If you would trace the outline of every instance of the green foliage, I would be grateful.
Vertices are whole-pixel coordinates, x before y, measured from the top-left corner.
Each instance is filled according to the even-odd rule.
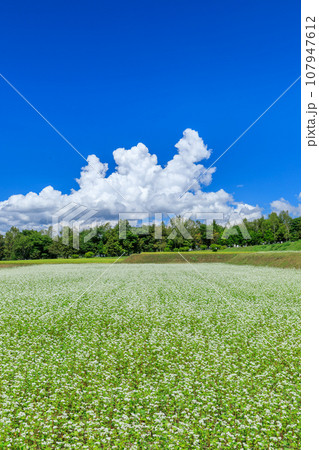
[[[86,257],[84,258],[91,258],[95,256],[94,253],[95,252],[88,251],[90,252],[86,252],[84,256]]]
[[[17,256],[15,253],[14,247],[15,243],[18,239],[19,235],[19,230],[15,227],[11,227],[9,231],[6,232],[4,240],[4,258],[9,260],[12,259],[14,260],[19,258]]]
[[[0,260],[4,259],[5,253],[5,241],[3,235],[0,234]]]
[[[51,244],[48,249],[49,256],[53,258],[68,258],[73,253],[74,249],[62,243],[62,238],[60,237],[59,236],[58,240],[53,240]]]
[[[249,246],[238,248],[228,248],[222,250],[225,252],[257,252],[280,251],[298,251],[298,253],[301,249],[301,240],[293,242],[288,241],[281,243],[270,244]]]
[[[111,236],[106,243],[103,248],[103,253],[107,256],[120,256],[125,252],[123,248],[118,240],[112,236]]]
[[[267,219],[263,217],[250,222],[245,219],[243,223],[246,235],[242,232],[243,228],[237,225],[230,228],[226,228],[215,222],[208,226],[198,221],[189,220],[183,221],[181,217],[174,218],[167,224],[163,223],[159,226],[152,225],[148,227],[133,228],[126,222],[122,222],[112,228],[108,223],[92,229],[81,230],[79,237],[79,249],[77,255],[84,257],[89,251],[95,255],[113,257],[128,255],[144,252],[155,252],[184,251],[200,249],[205,250],[210,247],[214,251],[220,250],[226,246],[240,248],[258,245],[268,245],[301,240],[301,217],[293,219],[286,212],[282,212],[278,215],[272,212]],[[20,231],[13,227],[0,237],[0,260],[24,260],[69,258],[74,254],[72,229],[64,227],[62,234],[52,239],[52,230],[43,231],[27,230]],[[161,231],[162,239],[156,239],[155,230]],[[120,232],[124,227],[125,233]],[[183,235],[182,231],[188,233]]]

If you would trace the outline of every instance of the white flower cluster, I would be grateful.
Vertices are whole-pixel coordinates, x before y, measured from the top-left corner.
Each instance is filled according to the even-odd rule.
[[[300,393],[299,389],[300,341],[300,270],[212,264],[197,264],[195,272],[190,265],[114,265],[88,290],[89,285],[103,273],[105,265],[80,264],[20,267],[0,270],[0,377],[0,441],[4,448],[93,449],[103,448],[158,449],[218,448],[225,449],[255,449],[300,448]]]

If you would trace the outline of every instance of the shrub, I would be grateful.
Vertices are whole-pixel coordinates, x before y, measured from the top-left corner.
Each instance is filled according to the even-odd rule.
[[[220,250],[221,246],[217,244],[211,244],[211,245],[210,247],[213,252],[218,252],[216,251]]]
[[[86,258],[90,258],[94,257],[94,252],[90,251],[88,252],[86,252],[85,255]]]
[[[202,250],[206,250],[207,248],[207,246],[202,244],[201,246],[200,244],[200,249]]]
[[[80,257],[79,256],[78,254],[74,254],[70,257],[72,257],[72,259],[76,259]]]

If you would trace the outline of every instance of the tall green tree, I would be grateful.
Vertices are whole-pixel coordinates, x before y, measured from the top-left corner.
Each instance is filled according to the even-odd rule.
[[[19,232],[18,228],[14,227],[11,227],[9,231],[6,232],[4,240],[4,255],[5,259],[9,260],[13,260],[17,259],[17,258],[14,252],[14,245],[15,241],[19,235],[20,232]]]
[[[5,242],[4,238],[2,234],[0,234],[0,260],[4,259],[5,251]]]

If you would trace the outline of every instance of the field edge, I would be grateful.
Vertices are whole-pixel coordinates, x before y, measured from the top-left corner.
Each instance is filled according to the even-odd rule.
[[[120,263],[124,264],[186,264],[187,262],[192,263],[225,263],[239,265],[265,266],[283,268],[292,268],[301,269],[301,252],[267,252],[263,253],[259,252],[253,253],[210,253],[200,252],[196,253],[191,252],[177,253],[143,253],[131,255]]]

